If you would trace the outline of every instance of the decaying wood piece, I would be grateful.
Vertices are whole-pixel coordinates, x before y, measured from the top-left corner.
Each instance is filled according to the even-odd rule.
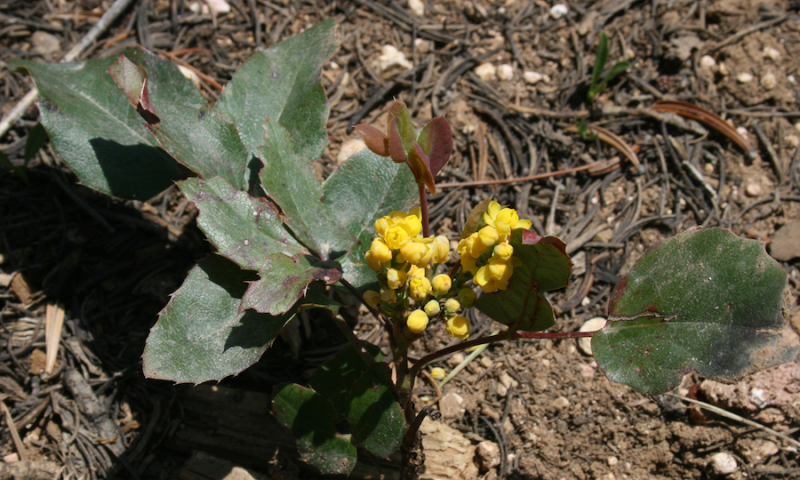
[[[473,460],[476,448],[462,433],[448,426],[441,421],[437,422],[425,420],[420,427],[420,431],[423,435],[422,439],[424,452],[426,457],[424,471],[420,476],[420,480],[469,480],[478,478],[478,469]]]
[[[82,412],[92,423],[98,436],[108,448],[117,455],[121,455],[125,449],[120,431],[117,425],[111,418],[103,402],[97,396],[78,370],[69,368],[64,375],[64,384],[69,391]]]

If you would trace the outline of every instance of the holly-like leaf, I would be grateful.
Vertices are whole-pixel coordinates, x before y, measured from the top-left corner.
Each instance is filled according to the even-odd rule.
[[[241,302],[240,310],[253,309],[260,313],[267,313],[273,315],[278,315],[287,311],[305,294],[306,288],[312,281],[317,280],[322,281],[327,284],[337,283],[341,277],[341,270],[337,268],[326,268],[322,266],[314,265],[313,258],[303,255],[298,255],[291,257],[281,254],[268,255],[265,263],[259,271],[260,280],[251,282]]]
[[[787,285],[787,275],[776,261],[769,257],[760,242],[738,238],[726,229],[692,229],[662,242],[643,256],[614,289],[609,306],[609,324],[593,336],[592,347],[597,363],[611,381],[627,384],[648,396],[676,388],[684,374],[695,369],[700,375],[719,381],[732,382],[751,373],[792,360],[800,350],[796,336],[785,324],[784,311],[788,297],[784,291]]]
[[[334,20],[326,20],[296,36],[286,40],[266,50],[258,52],[242,65],[224,89],[214,110],[237,125],[243,142],[251,156],[256,156],[256,149],[264,144],[264,133],[261,127],[266,118],[276,122],[288,130],[298,155],[306,166],[320,156],[327,142],[325,126],[328,118],[329,108],[320,79],[321,68],[338,46]]]
[[[347,416],[349,408],[348,397],[356,382],[361,378],[363,374],[369,371],[370,367],[352,346],[348,345],[340,350],[333,359],[327,361],[317,368],[309,380],[309,386],[332,403],[340,415]],[[379,362],[383,361],[384,355],[377,346],[362,341],[366,350]]]
[[[212,244],[216,247],[220,254],[235,262],[244,269],[257,271],[263,266],[265,257],[270,254],[281,253],[291,256],[308,253],[291,235],[284,226],[276,207],[266,199],[253,197],[234,188],[220,176],[206,181],[198,178],[192,178],[178,183],[184,195],[196,205],[200,211],[197,222]]]
[[[44,126],[50,137],[54,150],[77,175],[84,184],[101,192],[125,198],[146,199],[158,193],[186,174],[184,169],[157,146],[156,141],[144,126],[142,119],[116,85],[106,70],[117,58],[108,58],[82,63],[54,64],[41,64],[25,60],[9,60],[10,68],[27,70],[33,77],[39,91],[39,108]],[[207,102],[176,66],[140,49],[128,49],[123,54],[136,65],[143,66],[149,73],[149,95],[153,103],[180,98],[184,104],[199,107]]]
[[[376,456],[386,458],[399,449],[406,427],[402,409],[392,393],[391,387],[392,383],[385,363],[375,363],[355,383],[348,396],[347,419],[351,426],[354,440]]]
[[[514,250],[513,256],[520,259],[521,265],[515,268],[506,290],[480,295],[474,306],[494,320],[508,326],[516,326],[517,330],[536,332],[544,330],[555,324],[552,308],[541,293],[565,287],[571,274],[572,264],[565,250],[565,244],[556,237],[540,237],[531,231],[522,229],[515,229],[512,233],[510,243]]]
[[[322,200],[334,213],[339,222],[357,241],[346,256],[338,260],[342,265],[345,279],[357,288],[361,288],[376,281],[375,272],[369,269],[364,258],[374,236],[374,221],[395,210],[409,211],[418,200],[418,191],[413,177],[406,164],[396,164],[370,151],[363,151],[354,155],[331,174],[322,187],[323,194]]]
[[[190,272],[184,283],[172,296],[149,335],[143,357],[143,371],[148,378],[169,380],[181,383],[200,383],[210,380],[219,380],[227,376],[238,374],[258,360],[291,317],[291,313],[277,317],[259,313],[249,310],[239,314],[239,306],[248,282],[256,279],[255,273],[241,270],[237,265],[217,255],[213,255],[201,261]]]
[[[298,451],[302,460],[319,469],[321,474],[349,474],[356,464],[357,452],[348,435],[341,435],[336,432],[335,425],[338,415],[332,404],[327,400],[312,390],[295,384],[281,384],[276,387],[273,395],[272,412],[279,423],[291,429],[297,441]]]
[[[422,130],[419,135],[418,140],[419,145],[429,158],[429,162],[431,174],[435,177],[448,161],[453,151],[453,144],[452,131],[448,122],[444,118],[438,117],[430,121]]]
[[[329,207],[321,202],[322,188],[310,165],[295,152],[289,132],[276,122],[268,121],[264,123],[265,143],[258,151],[264,163],[264,167],[260,173],[261,184],[265,191],[280,207],[285,216],[285,221],[297,238],[322,259],[333,259],[346,253],[355,242],[355,238],[342,227]]]

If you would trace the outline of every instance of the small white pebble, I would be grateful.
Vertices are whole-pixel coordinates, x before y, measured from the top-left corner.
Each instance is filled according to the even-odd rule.
[[[382,47],[381,54],[374,63],[375,68],[379,73],[390,72],[398,68],[402,70],[406,70],[411,68],[414,66],[406,59],[405,54],[392,45],[388,44]]]
[[[544,79],[544,77],[541,73],[532,71],[525,71],[523,74],[523,78],[526,83],[533,85]]]
[[[792,147],[797,148],[800,144],[800,138],[799,138],[795,135],[788,135],[784,137],[784,141]]]
[[[411,10],[418,16],[422,17],[425,13],[425,6],[423,0],[408,0],[408,5]]]
[[[567,6],[563,4],[555,4],[550,10],[550,16],[554,19],[559,19],[564,16],[568,14],[569,11]]]
[[[213,14],[220,14],[229,13],[231,10],[231,8],[227,1],[223,0],[205,0],[209,8]]]
[[[771,60],[775,61],[779,59],[781,55],[781,53],[777,50],[773,48],[769,47],[764,47],[763,51],[763,55]]]
[[[720,62],[719,65],[718,71],[722,76],[726,76],[730,73],[729,72],[727,68],[723,62]]]
[[[761,194],[762,189],[760,184],[753,182],[752,183],[748,183],[745,189],[745,191],[748,196],[755,197]]]
[[[714,172],[714,165],[710,163],[706,163],[704,166],[706,173],[710,173],[709,174]]]
[[[796,83],[796,80],[794,75],[788,75],[787,78],[788,81],[793,84]]]
[[[737,461],[731,454],[724,452],[720,452],[710,457],[709,464],[713,472],[717,475],[729,475],[736,472],[738,469]]]
[[[737,77],[737,81],[740,83],[745,84],[751,82],[753,79],[753,75],[749,73],[745,72],[746,73],[740,73]]]
[[[496,68],[493,64],[489,63],[483,63],[474,69],[474,73],[480,78],[485,81],[492,80],[495,76],[496,72]]]
[[[501,80],[507,81],[513,79],[513,67],[508,64],[502,64],[497,67],[496,72],[497,77]]]
[[[419,38],[414,40],[414,43],[417,53],[422,54],[430,52],[432,48],[432,42],[430,41]]]
[[[706,55],[700,58],[700,66],[707,69],[712,69],[716,66],[716,62],[714,58],[708,55]]]
[[[607,459],[607,461],[608,465],[613,467],[614,466],[618,464],[619,460],[614,456],[609,456]]]
[[[760,81],[761,86],[767,90],[771,90],[776,87],[777,81],[775,75],[769,72],[763,76]]]
[[[602,317],[595,317],[586,321],[579,329],[580,332],[593,332],[602,329],[606,324],[607,320]],[[578,338],[578,347],[585,355],[592,356],[591,337]]]
[[[749,135],[748,131],[745,127],[739,126],[741,127],[736,128],[737,133],[738,133],[746,139],[747,139]]]
[[[332,61],[331,61],[329,65],[331,69],[336,70],[340,69],[341,68],[336,62]]]
[[[566,408],[570,406],[570,402],[567,398],[563,396],[559,396],[559,397],[552,401],[551,404],[555,408],[560,410]]]

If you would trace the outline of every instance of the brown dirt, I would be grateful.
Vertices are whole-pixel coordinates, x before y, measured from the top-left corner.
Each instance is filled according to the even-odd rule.
[[[181,58],[223,85],[256,48],[269,46],[331,16],[338,20],[343,45],[324,69],[322,81],[331,99],[330,143],[317,167],[321,178],[333,171],[352,116],[393,77],[376,72],[374,64],[385,44],[399,48],[414,65],[426,58],[430,65],[411,81],[399,83],[360,121],[381,126],[393,96],[408,103],[418,122],[443,114],[453,125],[456,150],[439,183],[514,177],[569,168],[619,155],[613,148],[563,132],[573,119],[517,114],[504,106],[509,103],[558,112],[581,110],[600,29],[609,33],[610,62],[627,58],[634,66],[597,98],[595,107],[651,105],[658,98],[685,99],[718,113],[743,131],[760,156],[751,162],[731,141],[713,131],[704,136],[634,116],[607,116],[593,119],[639,148],[645,174],[639,177],[624,167],[595,177],[582,173],[511,185],[446,189],[431,200],[433,228],[455,239],[471,207],[489,196],[515,207],[540,230],[562,237],[576,260],[576,272],[569,287],[550,298],[561,309],[555,331],[575,331],[587,319],[604,314],[610,291],[647,248],[664,238],[700,224],[730,228],[737,234],[767,241],[782,226],[800,217],[800,116],[798,104],[800,25],[794,1],[570,2],[567,18],[552,19],[548,2],[457,0],[425,3],[426,13],[416,34],[372,7],[369,1],[234,0],[231,13],[216,16],[190,13],[195,1],[153,0],[136,2],[81,59],[109,56],[140,41],[167,52],[196,47]],[[60,468],[62,478],[175,478],[197,447],[175,439],[209,419],[192,407],[185,388],[142,378],[140,357],[149,328],[189,268],[210,249],[193,221],[197,211],[174,188],[146,202],[123,202],[103,197],[79,186],[48,147],[29,164],[30,185],[3,171],[0,183],[0,293],[5,303],[1,315],[0,392],[16,422],[31,460],[51,477]],[[733,453],[740,468],[726,478],[797,478],[800,467],[798,449],[774,436],[665,396],[649,399],[624,386],[611,384],[573,341],[521,341],[491,346],[443,389],[464,399],[460,408],[446,409],[446,421],[475,445],[485,440],[501,445],[505,461],[480,474],[482,478],[565,479],[715,478],[707,463],[716,452]],[[0,44],[3,59],[19,57],[53,61],[83,36],[111,0],[29,2],[12,0],[0,4]],[[800,394],[796,363],[733,387],[720,387],[689,375],[677,393],[694,395],[798,438]],[[124,452],[118,458],[94,438],[90,427],[75,431],[76,397],[61,384],[61,369],[50,379],[29,371],[43,349],[45,304],[57,301],[64,303],[66,322],[59,364],[79,369],[120,429]],[[280,339],[257,365],[224,384],[229,387],[268,394],[275,383],[302,380],[343,342],[325,319],[311,316],[294,343]],[[296,465],[289,445],[262,463],[225,449],[207,451],[276,478],[313,478]],[[0,114],[6,114],[32,83],[0,62]],[[26,137],[39,115],[33,107],[0,142],[0,149],[20,165]],[[0,430],[0,478],[10,478],[17,449],[5,424]],[[473,70],[481,63],[513,65],[512,79],[478,79]],[[417,355],[451,343],[442,325],[432,325]],[[800,271],[797,258],[783,262],[797,304]],[[362,315],[358,335],[377,342],[381,337],[373,322]],[[680,163],[691,162],[718,196],[714,199]],[[456,64],[476,60],[449,84],[436,82]],[[435,390],[423,379],[416,390],[418,406],[435,397]],[[475,317],[472,331],[488,332],[497,328],[487,318]],[[55,37],[57,48],[40,55],[43,31]],[[773,22],[718,48],[720,42],[763,22]],[[752,402],[753,388],[769,392],[770,403]],[[776,153],[773,160],[755,132],[760,127]],[[204,81],[200,90],[212,103],[220,93]],[[535,85],[523,80],[526,69],[545,76]],[[800,308],[794,307],[791,323],[800,330]],[[594,280],[581,292],[588,264]],[[408,18],[415,18],[406,4],[393,3]],[[208,427],[208,436],[223,435],[223,427]],[[255,6],[260,31],[256,36],[251,7]],[[714,59],[714,66],[701,67],[704,54]],[[145,21],[132,23],[141,8]],[[773,163],[784,173],[780,182]]]

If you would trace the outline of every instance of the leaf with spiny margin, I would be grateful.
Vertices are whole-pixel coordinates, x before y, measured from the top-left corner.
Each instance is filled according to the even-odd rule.
[[[341,271],[337,266],[329,267],[322,265],[314,261],[313,257],[302,255],[291,257],[281,254],[268,255],[264,264],[258,272],[259,280],[250,282],[241,303],[240,310],[253,309],[260,313],[267,313],[273,315],[279,315],[289,310],[305,293],[306,288],[313,280],[320,280],[327,284],[337,283],[341,277]]]
[[[341,435],[336,432],[335,425],[338,416],[336,410],[330,402],[312,390],[295,384],[281,384],[276,387],[273,395],[272,412],[279,423],[292,430],[297,442],[298,451],[303,461],[319,469],[321,474],[349,474],[355,466],[357,458],[356,448],[351,441],[349,435]]]
[[[676,387],[684,374],[694,370],[704,377],[729,383],[751,373],[793,360],[800,349],[796,336],[786,324],[784,315],[790,295],[786,295],[787,276],[778,263],[768,256],[761,242],[740,238],[725,229],[691,229],[663,241],[645,254],[615,287],[609,305],[609,321],[606,327],[593,335],[592,347],[597,363],[611,381],[624,383],[647,395],[662,393]]]
[[[339,351],[333,359],[327,361],[317,368],[309,380],[309,386],[332,403],[340,415],[344,417],[348,414],[349,406],[348,397],[355,384],[370,367],[358,353],[352,345],[347,345]],[[366,342],[361,343],[377,363],[383,361],[385,357],[378,347]]]
[[[326,124],[329,112],[329,107],[320,79],[321,68],[339,46],[333,20],[326,20],[296,36],[286,40],[266,50],[257,52],[239,68],[223,91],[214,111],[223,115],[238,126],[240,135],[251,156],[257,156],[256,149],[264,144],[261,126],[265,119],[273,120],[287,129],[295,145],[296,152],[306,166],[319,157],[327,144]]]
[[[169,303],[160,314],[158,321],[151,331],[143,354],[143,368],[145,375],[149,378],[196,384],[237,374],[257,361],[291,317],[291,313],[277,317],[250,311],[239,313],[240,302],[247,286],[246,282],[256,279],[255,273],[241,270],[237,265],[217,255],[211,255],[192,269],[183,284],[173,295]]]
[[[311,166],[300,158],[294,150],[293,143],[288,131],[276,122],[268,121],[263,124],[265,143],[258,151],[264,163],[264,167],[260,172],[261,184],[265,191],[280,207],[285,216],[285,222],[299,240],[322,259],[334,259],[346,253],[355,242],[355,238],[340,225],[331,209],[320,201],[322,187],[316,177]]]
[[[285,227],[275,206],[265,199],[251,196],[244,192],[234,188],[220,176],[208,180],[193,178],[177,183],[186,198],[195,203],[200,211],[197,221],[198,225],[221,255],[235,262],[244,269],[258,271],[263,266],[265,257],[270,254],[281,253],[291,256],[308,253],[291,235]]]
[[[541,293],[561,288],[567,285],[571,273],[572,263],[565,250],[565,244],[555,236],[541,237],[529,230],[515,229],[512,233],[510,243],[514,250],[513,256],[520,259],[521,265],[514,268],[513,274],[509,281],[507,289],[481,295],[475,303],[476,308],[494,320],[508,326],[516,326],[517,330],[534,332],[547,329],[555,323],[552,308]]]
[[[374,236],[374,222],[394,210],[409,211],[418,200],[418,190],[413,176],[406,164],[397,164],[366,149],[354,155],[331,174],[322,187],[322,202],[329,206],[343,227],[358,240],[347,255],[338,261],[342,264],[345,279],[359,289],[376,282],[375,272],[369,269],[364,258]]]
[[[406,428],[403,412],[391,389],[392,384],[386,363],[376,363],[371,366],[355,383],[348,396],[348,407],[346,417],[351,426],[354,440],[376,456],[387,458],[400,447]]]
[[[160,192],[187,173],[178,163],[157,146],[157,142],[144,126],[142,119],[106,70],[117,58],[111,57],[82,63],[42,64],[26,60],[12,60],[8,62],[11,69],[25,69],[32,75],[39,92],[39,108],[44,126],[56,152],[85,185],[104,193],[124,198],[147,199]],[[179,98],[185,104],[198,107],[206,104],[205,99],[172,62],[165,61],[142,49],[126,49],[123,54],[134,63],[148,69],[150,98],[154,103]]]
[[[328,311],[333,316],[337,315],[338,311],[342,306],[342,304],[328,297],[326,292],[319,288],[315,288],[313,284],[306,292],[305,296],[298,302],[298,312],[313,309],[323,309]]]

